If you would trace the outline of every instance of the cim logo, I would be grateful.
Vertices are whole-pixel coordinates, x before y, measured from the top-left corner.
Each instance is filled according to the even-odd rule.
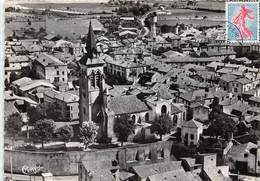
[[[35,164],[37,165],[33,165],[27,166],[29,165],[24,165],[22,168],[22,173],[26,175],[35,175],[41,172],[42,170],[43,172],[43,168],[45,168],[40,165]]]

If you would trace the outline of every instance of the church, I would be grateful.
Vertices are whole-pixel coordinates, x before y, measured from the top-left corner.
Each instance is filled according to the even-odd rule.
[[[99,127],[98,135],[97,138],[98,142],[106,143],[111,142],[112,139],[116,137],[113,130],[115,117],[126,114],[130,115],[132,119],[135,123],[140,123],[140,120],[144,120],[144,118],[149,109],[147,105],[136,97],[132,95],[120,97],[110,97],[108,87],[105,83],[105,79],[104,68],[105,64],[104,57],[99,55],[97,51],[95,36],[93,30],[92,26],[90,21],[88,34],[86,40],[86,52],[84,56],[80,59],[80,69],[79,88],[80,86],[79,95],[80,98],[79,103],[79,111],[80,127],[85,123],[83,122],[91,121],[95,122]]]
[[[153,121],[155,116],[164,113],[158,113],[154,110],[160,110],[166,107],[168,108],[165,112],[174,118],[172,100],[165,100],[160,95],[160,104],[152,104],[147,100],[142,101],[136,97],[138,96],[129,94],[113,96],[109,94],[109,86],[105,82],[105,74],[104,69],[106,62],[105,56],[100,56],[97,50],[95,37],[92,26],[90,21],[88,34],[86,40],[86,52],[79,62],[80,62],[79,95],[80,98],[79,103],[79,112],[80,126],[82,126],[85,122],[92,121],[97,124],[99,128],[98,132],[97,141],[103,143],[108,143],[116,138],[114,131],[114,120],[123,115],[128,115],[135,125],[135,130],[133,136],[138,135],[138,132],[148,132],[142,129],[150,125],[151,121]]]

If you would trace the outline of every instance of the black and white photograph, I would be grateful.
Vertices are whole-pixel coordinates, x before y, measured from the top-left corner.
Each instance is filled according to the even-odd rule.
[[[53,0],[5,0],[3,7],[4,14],[3,61],[3,118],[2,122],[3,152],[3,181],[260,181],[260,10],[260,0]]]

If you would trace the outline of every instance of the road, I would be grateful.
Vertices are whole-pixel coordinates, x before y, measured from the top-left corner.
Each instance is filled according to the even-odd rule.
[[[15,181],[43,181],[42,177],[38,176],[34,177],[36,178],[32,177],[31,176],[31,180],[30,180],[30,176],[17,174],[13,174],[13,180]],[[53,179],[53,181],[78,181],[78,176],[54,176]],[[12,175],[8,173],[5,173],[4,176],[4,178],[9,177]]]

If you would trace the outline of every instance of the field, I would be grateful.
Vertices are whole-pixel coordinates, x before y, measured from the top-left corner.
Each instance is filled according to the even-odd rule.
[[[60,35],[64,37],[68,37],[74,39],[79,37],[79,36],[87,34],[89,22],[89,19],[85,18],[81,18],[65,19],[62,20],[57,18],[48,18],[46,21],[46,29],[47,33],[59,34]],[[11,22],[5,24],[5,35],[6,37],[12,34],[13,30],[18,30],[27,26],[27,22]],[[97,20],[96,19],[92,19],[92,25],[94,30],[98,30],[103,29],[103,25]],[[43,22],[32,22],[31,26],[35,28],[37,31],[41,27],[45,27],[45,23]]]
[[[57,9],[66,10],[67,8],[67,7],[71,10],[73,10],[83,12],[100,12],[105,11],[110,12],[116,8],[117,7],[110,7],[102,5],[98,3],[41,3],[43,4],[37,3],[39,4],[19,4],[22,6],[33,8],[48,8]]]

